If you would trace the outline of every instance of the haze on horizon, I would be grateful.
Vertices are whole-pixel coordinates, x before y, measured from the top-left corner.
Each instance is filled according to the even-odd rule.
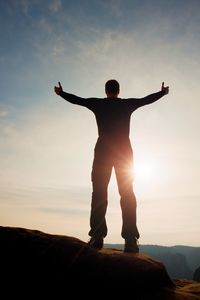
[[[199,116],[200,40],[200,1],[196,0],[143,1],[135,0],[70,1],[56,0],[23,0],[15,1],[0,2],[1,47],[0,53],[1,80],[0,113],[0,225],[33,228],[48,232],[75,236],[87,242],[88,237],[91,194],[90,174],[92,165],[93,151],[97,136],[97,129],[94,117],[90,110],[68,103],[54,94],[53,87],[60,80],[65,91],[84,97],[104,97],[104,84],[108,79],[115,78],[121,83],[121,98],[141,97],[160,90],[162,80],[170,87],[170,93],[155,103],[136,110],[132,115],[130,136],[134,152],[134,184],[138,206],[138,225],[141,235],[140,244],[181,245],[200,246],[200,183],[200,141],[199,136],[200,120]],[[123,243],[121,236],[121,213],[114,175],[109,187],[109,201],[107,215],[108,230],[107,243]]]

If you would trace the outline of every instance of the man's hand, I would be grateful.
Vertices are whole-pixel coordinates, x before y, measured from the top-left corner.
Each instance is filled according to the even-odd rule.
[[[169,86],[165,87],[164,84],[164,82],[162,82],[161,91],[164,91],[165,95],[169,93]]]
[[[57,95],[61,95],[60,94],[63,90],[60,82],[58,82],[58,86],[54,86],[54,90]]]

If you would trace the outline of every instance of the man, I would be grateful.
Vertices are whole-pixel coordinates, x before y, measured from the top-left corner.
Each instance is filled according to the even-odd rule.
[[[122,213],[122,228],[121,235],[125,241],[124,252],[130,252],[135,253],[139,252],[138,241],[140,237],[136,223],[136,198],[133,189],[133,177],[131,172],[133,163],[133,154],[131,144],[129,139],[130,121],[131,115],[133,111],[142,106],[152,103],[156,101],[169,92],[169,87],[165,87],[163,82],[161,87],[161,91],[149,95],[143,98],[135,98],[123,99],[118,97],[120,91],[120,87],[117,81],[112,79],[107,81],[105,85],[105,91],[107,98],[100,99],[96,98],[90,98],[84,99],[68,93],[64,92],[60,83],[54,87],[55,92],[63,98],[71,103],[80,105],[85,107],[92,111],[95,115],[98,128],[98,137],[94,151],[94,157],[92,171],[92,183],[93,189],[92,196],[90,222],[90,228],[89,235],[91,238],[88,244],[94,248],[101,249],[105,238],[107,234],[107,229],[105,216],[107,207],[107,190],[113,167],[115,170],[119,193],[121,198],[120,201]]]

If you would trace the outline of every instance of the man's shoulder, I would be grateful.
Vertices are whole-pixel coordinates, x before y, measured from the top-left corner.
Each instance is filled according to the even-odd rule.
[[[112,106],[116,107],[118,106],[123,107],[125,103],[126,105],[127,103],[127,99],[121,98],[88,98],[90,105],[95,108],[96,107],[114,107]]]

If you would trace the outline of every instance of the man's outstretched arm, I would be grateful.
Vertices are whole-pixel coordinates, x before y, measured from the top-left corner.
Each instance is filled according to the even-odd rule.
[[[150,104],[158,100],[165,95],[169,93],[169,86],[165,87],[164,84],[164,82],[162,82],[161,89],[160,91],[149,95],[145,97],[136,99],[132,99],[132,101],[131,101],[133,105],[137,108],[144,105]]]
[[[58,86],[54,86],[54,90],[56,94],[60,96],[67,101],[71,103],[79,105],[88,107],[89,106],[90,106],[92,99],[88,99],[82,98],[72,94],[64,92],[60,82],[58,82]]]

